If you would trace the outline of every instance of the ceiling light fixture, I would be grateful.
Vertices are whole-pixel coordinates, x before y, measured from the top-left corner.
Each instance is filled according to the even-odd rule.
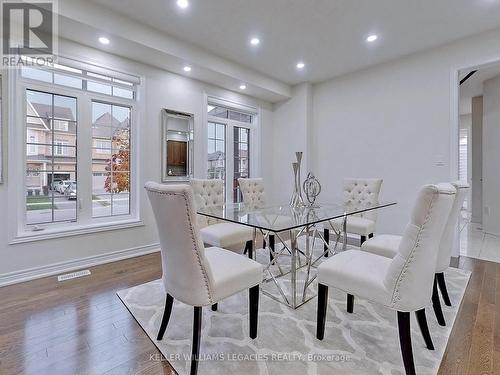
[[[247,88],[245,84],[241,84],[240,86],[240,90],[245,90]]]
[[[189,4],[188,0],[177,0],[177,6],[182,9],[186,9],[189,5]]]
[[[297,69],[301,70],[305,67],[305,63],[303,62],[298,62],[296,66]]]
[[[189,66],[184,66],[183,70],[186,72],[189,72],[193,69]]]
[[[369,35],[366,39],[366,41],[371,43],[372,42],[376,41],[378,38],[378,36],[374,34],[373,35]]]
[[[99,37],[98,39],[100,43],[106,45],[110,44],[110,40],[108,38],[104,37]]]
[[[252,39],[251,37],[250,43],[251,45],[256,46],[260,44],[260,42],[259,38],[253,37]]]

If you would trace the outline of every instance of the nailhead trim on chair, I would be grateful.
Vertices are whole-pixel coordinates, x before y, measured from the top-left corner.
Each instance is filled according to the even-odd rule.
[[[410,254],[402,268],[400,275],[398,277],[393,294],[391,302],[391,307],[395,308],[395,304],[401,300],[399,292],[399,288],[404,279],[407,269],[414,259],[415,253],[420,244],[420,235],[425,228],[429,221],[431,212],[436,199],[434,195],[429,205],[428,212],[426,217],[418,232],[415,243],[410,253]]]
[[[193,218],[190,218],[189,224],[191,236],[195,250],[197,261],[204,279],[208,299],[210,304],[214,304],[214,300],[210,288],[209,280],[201,261],[199,250],[196,243],[196,239],[194,235],[194,229],[192,224],[193,222]],[[191,211],[190,212],[189,202],[185,193],[180,194],[176,193],[166,192],[150,189],[148,190],[157,194],[168,195],[175,195],[173,196],[182,195],[184,200],[188,214],[189,216]]]

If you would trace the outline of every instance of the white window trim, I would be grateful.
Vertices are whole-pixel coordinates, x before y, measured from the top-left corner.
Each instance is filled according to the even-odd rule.
[[[203,141],[204,151],[203,178],[207,178],[208,131],[208,122],[212,122],[225,124],[226,128],[226,179],[225,183],[226,197],[226,203],[232,203],[232,194],[233,188],[232,181],[234,174],[234,168],[233,161],[228,158],[227,153],[228,147],[233,147],[234,139],[233,126],[250,129],[250,137],[249,141],[250,155],[249,161],[250,163],[249,177],[256,177],[260,176],[261,166],[261,109],[254,106],[236,102],[215,96],[212,96],[205,93],[204,99],[203,116]],[[252,123],[240,122],[236,120],[226,119],[214,116],[210,116],[207,112],[208,103],[218,105],[253,115]]]
[[[139,128],[144,116],[144,104],[140,100],[144,95],[144,85],[138,85],[136,99],[127,99],[74,89],[21,77],[20,70],[9,70],[7,74],[8,87],[7,91],[8,97],[7,105],[9,136],[15,146],[8,149],[8,177],[11,182],[8,186],[8,194],[16,199],[9,199],[8,206],[9,217],[16,218],[9,221],[8,231],[10,244],[56,238],[109,230],[114,230],[144,225],[140,217],[140,172],[139,168],[140,148],[140,133]],[[30,89],[77,97],[78,124],[91,123],[91,114],[81,110],[82,99],[91,103],[92,99],[107,102],[128,106],[132,108],[131,124],[131,152],[133,156],[130,162],[131,177],[130,208],[130,214],[111,217],[92,218],[92,205],[81,206],[83,199],[91,203],[92,191],[92,159],[82,162],[83,157],[82,152],[77,153],[78,173],[78,180],[88,179],[86,191],[79,190],[79,198],[77,202],[77,222],[66,222],[42,224],[38,225],[43,231],[33,231],[34,227],[26,225],[25,202],[26,128],[25,124],[26,102],[25,93],[26,89]],[[92,147],[92,136],[85,139],[90,156]],[[88,131],[91,135],[92,127],[88,126]],[[140,81],[144,83],[144,77],[139,77]],[[81,136],[80,142],[85,140]],[[78,126],[78,130],[83,127]]]

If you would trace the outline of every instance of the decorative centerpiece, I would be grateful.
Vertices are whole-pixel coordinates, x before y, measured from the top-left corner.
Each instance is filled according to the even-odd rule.
[[[305,181],[304,180],[303,189],[307,200],[309,204],[308,206],[311,207],[316,207],[318,206],[314,206],[314,204],[321,191],[321,184],[320,184],[318,179],[310,172],[309,172]]]
[[[292,163],[292,166],[294,174],[294,190],[290,202],[290,206],[294,208],[300,208],[305,206],[304,201],[302,196],[301,185],[301,176],[300,176],[302,156],[304,154],[301,152],[296,152],[296,157],[297,161]]]

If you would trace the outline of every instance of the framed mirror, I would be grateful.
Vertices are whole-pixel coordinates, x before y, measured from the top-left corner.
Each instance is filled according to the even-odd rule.
[[[162,109],[162,182],[175,181],[184,181],[189,180],[193,173],[193,164],[194,134],[193,127],[194,123],[192,114],[184,113],[166,109]]]

